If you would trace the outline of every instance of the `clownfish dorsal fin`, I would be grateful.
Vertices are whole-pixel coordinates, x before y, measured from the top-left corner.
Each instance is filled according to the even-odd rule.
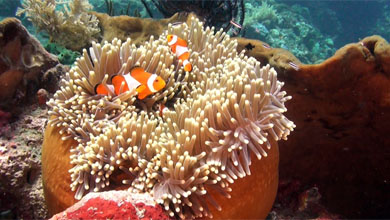
[[[130,71],[130,75],[135,78],[140,75],[144,73],[145,72],[143,68],[139,66],[135,66],[131,68]]]
[[[113,74],[110,78],[111,83],[113,79],[114,78],[118,75],[117,74]]]
[[[136,80],[140,83],[146,85],[149,77],[150,77],[151,74],[145,71],[144,68],[143,68],[139,66],[134,66],[130,71],[130,75]]]

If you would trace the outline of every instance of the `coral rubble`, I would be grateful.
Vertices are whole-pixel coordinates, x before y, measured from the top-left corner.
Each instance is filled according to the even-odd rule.
[[[172,25],[156,40],[152,37],[137,48],[130,38],[125,41],[114,39],[101,45],[94,43],[89,51],[85,50],[62,82],[61,87],[50,102],[50,125],[46,128],[42,157],[45,195],[51,212],[59,212],[76,201],[66,201],[72,197],[79,199],[89,192],[128,187],[130,191],[150,193],[172,217],[188,218],[217,216],[221,217],[244,216],[248,218],[266,217],[275,197],[277,184],[278,150],[276,141],[287,138],[295,125],[282,114],[287,111],[284,104],[291,97],[281,90],[283,83],[277,81],[277,72],[268,66],[261,68],[259,62],[236,51],[237,42],[223,32],[204,27],[198,19],[191,17],[188,24]],[[112,94],[105,96],[95,94],[93,87],[100,82],[107,87],[113,74],[126,74],[134,65],[139,65],[149,72],[158,73],[168,84],[163,90],[143,100],[136,100],[134,90],[116,96]],[[184,72],[181,65],[171,52],[165,38],[168,33],[175,34],[188,41],[191,55],[190,60],[194,67],[191,72]],[[236,189],[239,183],[251,193],[246,201],[242,201],[242,192]],[[235,197],[234,203],[240,210],[231,207],[226,198]],[[168,108],[161,116],[158,107],[163,104]],[[244,207],[248,207],[249,212],[244,212]]]
[[[24,109],[23,113],[17,121],[12,121],[0,127],[0,196],[1,194],[0,206],[1,218],[24,219],[40,219],[47,218],[48,214],[44,199],[41,174],[40,150],[43,138],[43,130],[47,120],[47,111],[31,106]],[[3,216],[3,213],[8,213],[8,216]]]

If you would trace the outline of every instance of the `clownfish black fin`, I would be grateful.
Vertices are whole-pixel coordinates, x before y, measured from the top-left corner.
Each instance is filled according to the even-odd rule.
[[[97,89],[100,84],[101,83],[99,83],[95,85],[94,90],[95,94],[98,94]]]

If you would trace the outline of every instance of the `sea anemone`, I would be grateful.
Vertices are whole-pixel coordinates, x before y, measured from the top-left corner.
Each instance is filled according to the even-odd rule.
[[[237,42],[233,40],[221,30],[215,33],[214,28],[204,28],[202,22],[193,17],[189,24],[169,25],[168,29],[157,41],[152,38],[139,48],[132,44],[130,39],[123,43],[115,39],[110,43],[106,42],[102,45],[94,43],[89,51],[85,50],[62,82],[61,88],[50,102],[50,125],[59,127],[63,140],[74,139],[79,144],[71,149],[71,188],[78,200],[89,191],[100,191],[110,187],[112,173],[121,172],[126,175],[121,184],[130,184],[129,190],[151,193],[170,215],[182,218],[212,217],[211,209],[218,209],[222,208],[213,197],[211,191],[230,198],[231,186],[236,180],[251,174],[250,167],[254,158],[267,157],[267,153],[275,141],[286,138],[296,125],[282,115],[287,110],[284,104],[291,97],[281,90],[283,83],[277,81],[277,72],[268,66],[261,67],[259,62],[236,51]],[[136,99],[136,91],[129,91],[122,94],[96,95],[93,88],[99,82],[106,86],[113,74],[126,74],[135,64],[143,67],[146,71],[155,73],[163,78],[167,83],[164,89],[143,100]],[[185,72],[181,64],[171,52],[166,42],[167,33],[175,34],[188,41],[193,67],[192,72]],[[168,107],[161,115],[158,107],[163,104]]]

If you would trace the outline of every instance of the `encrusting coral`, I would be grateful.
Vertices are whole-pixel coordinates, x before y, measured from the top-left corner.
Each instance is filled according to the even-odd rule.
[[[218,194],[229,198],[235,181],[251,174],[250,166],[255,163],[253,159],[267,157],[270,151],[277,149],[276,141],[287,137],[296,125],[283,115],[287,110],[283,104],[292,97],[280,90],[284,83],[277,81],[275,70],[267,66],[261,68],[259,62],[236,51],[237,43],[221,30],[216,32],[211,28],[204,28],[197,18],[191,18],[189,24],[172,25],[156,40],[152,37],[143,45],[136,47],[129,38],[125,43],[115,39],[110,43],[106,42],[102,45],[93,43],[89,51],[83,49],[83,54],[62,81],[62,85],[49,103],[51,107],[50,127],[58,127],[63,141],[77,141],[78,145],[71,148],[71,188],[75,193],[75,197],[79,199],[88,192],[110,189],[112,182],[118,175],[122,175],[122,184],[129,184],[129,190],[151,193],[170,215],[182,218],[212,217],[212,209],[222,209],[213,195]],[[137,99],[133,90],[118,95],[110,94],[106,96],[95,95],[94,86],[98,83],[109,84],[111,76],[115,74],[125,75],[134,65],[139,65],[147,71],[159,75],[167,82],[164,89],[142,100]],[[166,40],[167,33],[174,34],[188,41],[193,67],[192,72],[184,72],[182,65],[170,50]],[[50,144],[46,138],[53,134],[46,133],[42,157],[44,180],[48,181],[46,164],[49,159],[47,152]],[[158,110],[162,105],[166,106],[166,111]],[[50,192],[45,185],[46,193]],[[277,162],[272,166],[277,168]]]
[[[46,31],[52,41],[64,46],[69,49],[75,50],[79,50],[90,44],[94,40],[97,38],[100,31],[97,18],[93,15],[88,14],[88,11],[92,9],[92,5],[88,3],[88,0],[56,1],[58,0],[24,0],[22,4],[22,8],[18,8],[16,15],[20,16],[23,14],[31,21],[38,31]],[[57,5],[63,5],[64,10],[60,11],[56,10]]]

